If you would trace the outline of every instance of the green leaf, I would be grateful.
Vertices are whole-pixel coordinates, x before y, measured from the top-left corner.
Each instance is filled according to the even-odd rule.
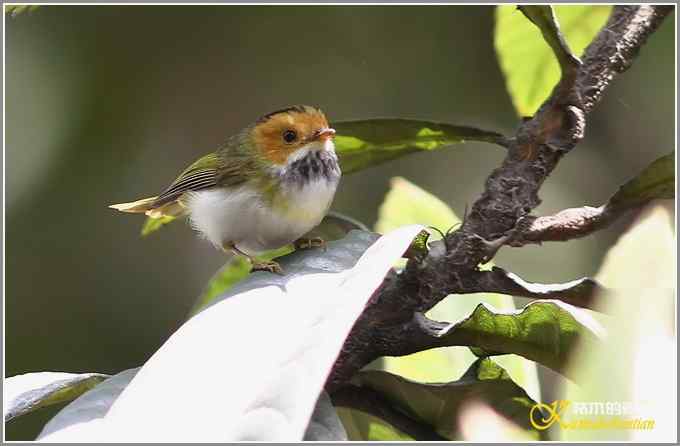
[[[520,116],[532,116],[542,103],[549,95],[560,79],[560,68],[554,54],[541,36],[541,31],[533,24],[514,6],[497,6],[494,39],[495,48],[501,69],[504,75],[508,91],[515,108]],[[576,5],[554,6],[555,13],[559,21],[561,31],[574,55],[581,55],[586,47],[606,22],[611,10],[611,6]]]
[[[404,225],[415,224],[415,222],[435,228],[439,231],[444,232],[461,223],[459,219],[447,204],[428,192],[401,177],[395,177],[390,180],[390,189],[379,209],[379,215],[375,227],[377,232],[383,233]],[[432,240],[441,239],[441,235],[436,231],[432,231]]]
[[[472,314],[459,322],[447,326],[437,334],[438,345],[462,345],[476,347],[475,352],[479,355],[515,354],[542,364],[558,372],[565,373],[570,358],[576,347],[597,345],[605,335],[605,331],[597,321],[586,311],[561,302],[539,300],[530,303],[520,310],[512,312],[500,312],[485,304],[479,304]]]
[[[374,390],[386,397],[395,407],[420,422],[433,427],[439,434],[451,440],[460,440],[459,416],[461,409],[466,403],[481,402],[486,404],[519,427],[534,439],[539,439],[541,435],[530,426],[529,412],[535,403],[523,389],[515,383],[506,371],[489,359],[476,360],[459,380],[443,384],[429,384],[412,381],[391,373],[373,370],[360,372],[351,380],[354,384]]]
[[[625,207],[637,206],[653,199],[673,199],[675,196],[675,153],[671,152],[653,162],[634,178],[623,185],[609,201],[608,205],[612,206]]]
[[[159,218],[155,218],[147,217],[143,225],[141,232],[142,237],[145,237],[158,230],[167,224],[177,219],[176,217],[168,216],[164,216]]]
[[[232,255],[218,272],[214,274],[190,311],[190,315],[194,315],[206,307],[218,296],[224,293],[234,285],[247,277],[251,270],[251,265],[244,257]],[[303,236],[309,238],[319,237],[328,242],[342,239],[352,230],[368,231],[365,225],[351,218],[336,212],[329,212],[318,226]],[[268,252],[258,257],[262,260],[271,260],[289,254],[294,250],[292,246],[286,246],[280,249]]]
[[[44,407],[72,400],[76,398],[110,376],[94,373],[77,374],[56,372],[39,372],[14,376],[6,379],[3,388],[3,402],[5,422]]]
[[[415,152],[437,150],[458,143],[469,141],[481,141],[504,145],[504,137],[497,133],[470,127],[416,120],[402,119],[369,119],[364,120],[337,122],[332,124],[337,132],[335,139],[336,152],[339,158],[343,174],[347,174]]]
[[[414,441],[414,438],[402,432],[385,421],[375,416],[359,410],[342,407],[337,407],[336,410],[347,432],[349,441]]]
[[[436,240],[441,238],[439,231],[444,232],[462,223],[449,206],[430,193],[402,178],[392,178],[391,187],[380,208],[376,228],[377,232],[387,232],[401,226],[411,224],[422,224],[436,228],[438,231],[431,231],[432,239]],[[437,382],[450,381],[460,376],[476,359],[474,354],[464,347],[451,347],[449,348],[433,349],[402,357],[385,357],[382,362],[385,370],[419,381]],[[438,320],[457,321],[470,314],[481,301],[501,310],[514,310],[515,306],[512,297],[498,294],[485,293],[465,296],[450,296],[443,300],[428,312],[428,316]],[[520,357],[506,356],[499,360],[518,383],[535,398],[540,397],[536,366]]]

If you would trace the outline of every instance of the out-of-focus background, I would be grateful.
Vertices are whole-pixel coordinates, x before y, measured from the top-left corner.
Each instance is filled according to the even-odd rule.
[[[213,149],[226,137],[266,112],[291,104],[306,103],[321,106],[332,121],[385,116],[430,119],[512,133],[517,121],[493,49],[493,7],[473,6],[385,7],[369,6],[162,6],[46,6],[14,17],[6,15],[6,376],[41,370],[113,373],[142,364],[183,321],[206,282],[223,263],[223,255],[201,240],[183,223],[176,223],[142,241],[138,235],[143,217],[114,213],[107,205],[159,193],[191,160]],[[590,119],[585,140],[562,163],[543,188],[540,213],[605,201],[625,180],[674,147],[674,16],[648,42],[631,70],[618,78]],[[345,177],[332,207],[372,226],[392,176],[402,176],[444,199],[459,214],[480,195],[485,177],[504,157],[501,148],[473,142],[437,152],[419,154]],[[532,281],[565,281],[596,273],[605,253],[625,225],[620,224],[582,240],[500,252],[495,261]],[[8,438],[31,438],[42,421],[33,419],[8,425]]]

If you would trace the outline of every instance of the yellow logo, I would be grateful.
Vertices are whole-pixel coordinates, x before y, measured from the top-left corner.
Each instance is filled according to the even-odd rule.
[[[529,414],[530,422],[535,429],[540,430],[546,430],[556,422],[561,423],[560,414],[564,412],[567,407],[572,403],[567,400],[557,400],[551,404],[539,403],[535,404],[531,409]],[[543,412],[547,415],[547,419],[545,416]]]
[[[562,429],[614,429],[647,430],[654,429],[655,420],[636,417],[625,417],[621,415],[631,415],[631,403],[611,402],[572,402],[568,400],[556,400],[550,404],[538,403],[533,406],[529,413],[529,421],[534,428],[541,431],[549,428],[556,423]],[[578,415],[589,415],[586,417],[578,417]]]

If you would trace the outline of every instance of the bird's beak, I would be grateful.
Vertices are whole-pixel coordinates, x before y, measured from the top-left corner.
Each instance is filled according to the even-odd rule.
[[[325,127],[315,132],[314,137],[313,139],[317,140],[321,140],[324,141],[333,138],[336,132],[334,129]]]

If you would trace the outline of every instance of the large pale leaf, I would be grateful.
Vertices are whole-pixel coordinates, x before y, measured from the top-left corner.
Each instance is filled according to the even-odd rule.
[[[582,402],[600,402],[617,405],[626,405],[629,410],[618,417],[629,420],[653,421],[653,429],[601,429],[579,430],[556,428],[563,441],[642,441],[661,442],[674,441],[677,437],[677,344],[675,315],[677,311],[676,264],[676,237],[673,225],[673,203],[656,202],[647,207],[607,254],[595,279],[607,286],[615,298],[604,301],[603,314],[599,316],[609,333],[611,342],[583,346],[572,365],[570,374],[575,375],[575,383],[568,383],[562,394],[571,404],[561,416],[564,422],[580,418],[613,418],[611,414],[597,414],[587,417],[573,411]]]
[[[79,397],[65,407],[45,425],[37,440],[51,439],[49,435],[58,431],[64,431],[59,435],[63,435],[68,430],[81,429],[84,425],[103,418],[108,412],[111,406],[136,374],[139,368],[134,368],[119,373]],[[347,435],[327,394],[323,391],[318,400],[306,431],[304,439],[311,441],[339,441],[347,439]]]
[[[3,390],[3,406],[5,423],[14,418],[44,407],[73,400],[110,376],[94,373],[77,374],[58,372],[39,372],[19,375],[7,378],[4,383]]]
[[[407,224],[421,224],[431,226],[444,232],[459,224],[460,220],[447,204],[428,192],[402,178],[394,178],[391,183],[391,187],[380,209],[376,228],[377,232],[385,232]],[[384,369],[414,380],[430,382],[442,382],[451,381],[461,376],[477,358],[467,347],[451,347],[443,349],[434,349],[399,358],[388,357],[383,360]],[[484,294],[461,296],[450,296],[439,303],[427,314],[434,319],[446,321],[457,321],[469,315],[479,303],[483,302],[500,310],[514,310],[515,306],[512,297],[498,294]],[[536,368],[534,364],[517,357],[508,356],[499,359],[502,366],[506,368],[515,381],[535,398],[540,398],[540,394]],[[433,239],[440,238],[439,232],[432,231]]]
[[[353,231],[344,239],[329,243],[325,253],[321,250],[297,251],[281,261],[286,276],[257,272],[230,289],[229,293],[189,320],[173,334],[142,368],[99,423],[85,429],[85,435],[52,433],[51,439],[65,441],[156,441],[160,442],[266,440],[289,441],[301,440],[324,383],[352,325],[394,261],[405,251],[421,227],[411,226],[398,229],[377,239],[372,233]]]
[[[415,152],[436,150],[467,141],[481,141],[499,144],[503,143],[503,138],[500,134],[475,128],[427,121],[403,119],[369,119],[364,120],[337,122],[332,124],[337,132],[335,139],[336,152],[339,158],[343,174],[347,174]]]
[[[627,207],[639,205],[653,199],[673,199],[675,196],[675,153],[673,152],[659,158],[646,167],[641,173],[623,185],[609,201],[609,206],[616,206]]]
[[[432,427],[443,437],[453,440],[460,439],[460,427],[458,423],[461,406],[474,402],[483,402],[514,423],[536,440],[540,434],[531,427],[528,416],[531,408],[535,403],[520,386],[516,384],[505,370],[488,358],[475,361],[461,378],[452,382],[439,384],[423,383],[409,380],[394,374],[381,371],[362,371],[353,378],[352,382],[360,386],[375,390],[384,396],[396,407],[413,418]]]
[[[504,5],[496,7],[496,23],[494,35],[494,43],[500,66],[505,78],[507,89],[519,116],[531,116],[549,95],[561,77],[559,65],[550,47],[541,35],[541,31],[514,6]],[[601,5],[561,5],[554,8],[561,30],[574,54],[581,55],[586,47],[605,23],[611,11],[611,6]]]

